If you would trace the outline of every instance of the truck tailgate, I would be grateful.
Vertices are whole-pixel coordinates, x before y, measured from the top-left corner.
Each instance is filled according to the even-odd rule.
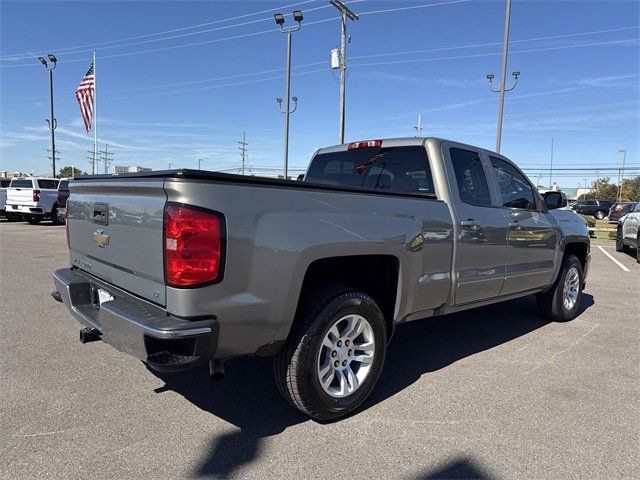
[[[7,199],[6,203],[10,204],[21,205],[36,205],[33,201],[33,188],[19,188],[11,187],[7,189]]]
[[[136,180],[115,179],[74,182],[70,185],[70,195],[67,204],[71,264],[105,281],[160,305],[165,305],[163,230],[163,211],[166,201],[166,195],[163,188],[164,178]]]

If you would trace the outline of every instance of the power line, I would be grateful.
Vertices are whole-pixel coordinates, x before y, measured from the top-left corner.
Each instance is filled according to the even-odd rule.
[[[202,45],[223,42],[223,41],[240,39],[280,31],[279,29],[270,29],[250,33],[192,43],[145,50],[141,50],[133,52],[128,52],[117,54],[101,56],[101,60],[141,54],[152,53]],[[374,14],[391,13],[411,9],[450,5],[450,4],[465,3],[472,0],[452,0],[454,1],[421,5],[376,11],[364,12],[361,14]],[[339,20],[338,16],[311,22],[305,22],[305,27],[309,26]],[[12,65],[0,65],[0,68],[13,68],[35,66],[31,63],[26,64]],[[86,59],[75,59],[58,62],[61,63],[71,63],[75,62],[86,61]],[[354,0],[352,3],[364,0]]]
[[[282,10],[314,2],[319,0],[308,0],[283,6],[260,11],[219,20],[168,30],[115,40],[100,42],[96,43],[63,48],[50,48],[47,50],[55,50],[58,54],[63,53],[75,53],[70,51],[89,47],[91,52],[96,46],[97,47],[114,43],[118,43],[172,33],[180,31],[189,30],[202,27],[253,16],[279,10]],[[0,59],[12,59],[35,58],[36,54],[17,53],[15,54],[9,54],[1,55]]]

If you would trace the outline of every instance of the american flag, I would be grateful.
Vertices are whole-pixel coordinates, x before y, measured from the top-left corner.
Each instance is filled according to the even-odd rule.
[[[87,134],[89,134],[91,127],[92,115],[94,104],[95,83],[94,68],[93,62],[82,80],[75,93],[79,104],[81,113],[86,129]]]

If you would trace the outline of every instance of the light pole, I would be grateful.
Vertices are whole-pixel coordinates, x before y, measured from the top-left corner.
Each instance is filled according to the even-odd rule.
[[[168,169],[171,170],[172,164],[173,163],[168,163]]]
[[[337,8],[339,10],[341,17],[341,38],[340,61],[340,82],[339,119],[339,143],[344,144],[345,124],[345,105],[346,83],[346,72],[347,68],[346,63],[347,26],[347,19],[354,21],[358,20],[359,16],[351,10],[340,0],[330,0],[330,4]]]
[[[200,171],[201,167],[201,162],[204,160],[200,158],[198,160],[198,168]]]
[[[51,134],[51,142],[52,162],[53,178],[56,178],[56,162],[55,139],[55,134],[54,132],[57,126],[57,122],[54,116],[53,82],[53,71],[56,67],[57,63],[57,58],[52,54],[48,54],[47,56],[51,64],[50,66],[43,57],[38,57],[39,61],[44,65],[49,74],[50,106],[50,119],[46,120],[49,126]]]
[[[282,103],[282,99],[278,97],[277,101],[281,112],[285,114],[284,153],[284,178],[287,179],[288,173],[288,152],[289,130],[289,117],[291,113],[294,113],[297,108],[297,97],[290,97],[291,56],[292,37],[292,33],[300,30],[303,17],[301,10],[294,10],[292,14],[294,20],[298,24],[294,27],[284,28],[285,19],[283,14],[279,13],[274,14],[274,19],[282,32],[287,34],[286,74],[286,85],[285,108],[283,112],[281,107]],[[290,110],[290,102],[291,98],[294,102],[294,109]]]
[[[504,96],[506,91],[511,91],[516,87],[520,73],[521,72],[513,72],[515,82],[513,86],[509,88],[506,88],[506,76],[509,36],[510,20],[511,4],[511,0],[506,0],[506,5],[505,24],[503,46],[501,81],[499,89],[494,89],[492,83],[494,75],[492,74],[487,75],[491,91],[495,92],[499,92],[499,104],[497,128],[496,153],[500,153],[503,114],[504,106]]]
[[[621,201],[622,193],[622,185],[624,178],[624,174],[626,159],[626,150],[622,149],[621,148],[618,152],[623,154],[623,160],[622,167],[620,175],[618,193],[618,197],[617,199],[619,203]]]

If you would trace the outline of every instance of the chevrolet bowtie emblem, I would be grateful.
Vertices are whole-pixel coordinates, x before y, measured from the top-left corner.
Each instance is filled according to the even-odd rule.
[[[109,244],[110,235],[106,234],[103,230],[97,230],[93,233],[92,238],[93,240],[99,247],[103,248],[107,245]]]

